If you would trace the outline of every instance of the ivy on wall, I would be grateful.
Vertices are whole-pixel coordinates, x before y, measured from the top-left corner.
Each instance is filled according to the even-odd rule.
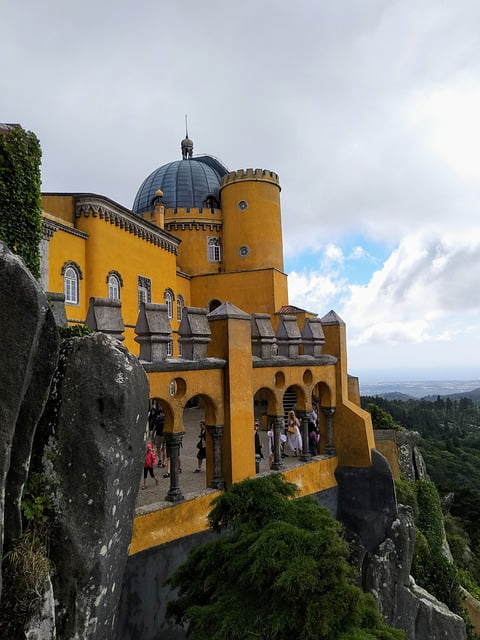
[[[15,253],[19,255],[36,279],[40,274],[40,256],[39,245],[41,237],[41,211],[40,188],[41,180],[40,173],[41,151],[39,140],[32,132],[26,131],[18,125],[0,126],[0,239]]]

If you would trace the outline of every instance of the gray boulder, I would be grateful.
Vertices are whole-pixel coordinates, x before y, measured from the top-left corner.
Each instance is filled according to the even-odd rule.
[[[404,630],[408,640],[465,640],[466,634],[464,620],[450,611],[447,606],[439,601],[423,589],[416,585],[410,574],[411,564],[415,542],[415,529],[411,509],[400,505],[397,519],[393,522],[386,538],[378,547],[375,553],[369,553],[364,549],[358,549],[359,539],[355,539],[357,563],[361,571],[362,586],[364,590],[373,594],[386,621],[390,625]]]
[[[396,432],[399,465],[401,470],[409,480],[424,479],[428,478],[426,466],[422,455],[417,446],[421,439],[421,435],[417,432],[400,430]]]
[[[133,518],[144,454],[144,437],[148,406],[148,381],[142,366],[117,340],[102,334],[67,340],[61,348],[59,365],[41,427],[41,435],[46,444],[43,457],[43,468],[49,482],[57,512],[51,554],[55,567],[53,582],[57,608],[57,634],[60,639],[107,640],[114,637],[117,609],[132,530]]]
[[[21,534],[21,520],[20,505],[23,488],[29,468],[32,443],[37,423],[45,405],[58,355],[58,336],[51,308],[44,293],[19,257],[14,255],[0,241],[0,334],[3,342],[0,354],[0,555],[4,544],[8,547],[11,541]]]

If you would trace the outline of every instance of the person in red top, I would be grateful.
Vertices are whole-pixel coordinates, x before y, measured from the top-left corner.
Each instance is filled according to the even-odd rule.
[[[149,473],[151,477],[155,479],[155,484],[158,485],[158,480],[155,476],[154,471],[154,467],[157,461],[156,456],[154,452],[152,444],[148,443],[147,445],[147,449],[144,462],[144,483],[142,489],[146,489],[146,481],[148,473]]]

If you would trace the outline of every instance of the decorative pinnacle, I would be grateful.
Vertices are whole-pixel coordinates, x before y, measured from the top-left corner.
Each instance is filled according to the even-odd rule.
[[[187,116],[185,114],[185,119],[186,137],[181,143],[182,159],[191,159],[193,154],[193,141],[188,137]]]

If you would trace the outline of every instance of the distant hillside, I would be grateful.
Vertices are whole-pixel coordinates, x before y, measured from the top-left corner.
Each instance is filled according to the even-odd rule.
[[[419,389],[415,388],[415,393],[405,393],[398,390],[393,390],[391,386],[389,390],[383,390],[379,384],[377,388],[371,385],[361,388],[361,397],[378,397],[386,400],[393,401],[423,400],[433,402],[440,396],[442,399],[459,400],[466,397],[476,403],[480,403],[480,387],[470,390],[463,390],[452,393],[446,393],[439,389],[438,392],[420,395]]]
[[[414,400],[418,399],[417,397],[407,394],[400,392],[385,392],[383,393],[379,393],[378,396],[387,400],[396,400],[403,401]]]
[[[441,395],[442,398],[448,398],[452,400],[458,400],[464,398],[468,398],[475,402],[480,402],[480,387],[470,391],[465,391],[451,394]],[[439,395],[427,395],[422,399],[429,401],[435,401]],[[389,399],[395,399],[394,397]],[[401,397],[396,399],[402,399]],[[388,396],[384,396],[385,398]]]

